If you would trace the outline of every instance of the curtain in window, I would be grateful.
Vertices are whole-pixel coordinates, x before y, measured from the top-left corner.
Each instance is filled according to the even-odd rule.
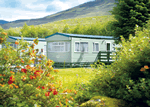
[[[81,42],[80,45],[81,43],[80,48],[81,52],[88,52],[88,43],[86,42]]]
[[[79,42],[75,42],[75,51],[79,51]]]
[[[93,51],[99,51],[99,44],[97,43],[93,43]]]
[[[97,43],[95,43],[95,51],[99,51],[99,44]]]

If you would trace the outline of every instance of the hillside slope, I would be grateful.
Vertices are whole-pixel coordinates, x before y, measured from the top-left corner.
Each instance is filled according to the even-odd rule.
[[[2,28],[7,29],[9,29],[11,27],[19,27],[23,26],[26,21],[27,24],[28,25],[35,25],[44,24],[50,22],[58,21],[59,20],[68,19],[79,18],[86,17],[97,16],[110,15],[110,12],[108,11],[112,10],[112,9],[115,5],[115,0],[95,0],[97,1],[93,1],[87,2],[78,6],[74,7],[64,11],[59,12],[55,14],[44,17],[45,18],[32,19],[25,21],[24,20],[22,21],[16,21],[9,23],[5,24],[1,24]]]

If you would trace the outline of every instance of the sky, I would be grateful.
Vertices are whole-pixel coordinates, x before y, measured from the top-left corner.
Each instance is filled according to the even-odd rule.
[[[11,21],[22,19],[29,19],[42,18],[48,15],[51,15],[58,12],[69,9],[70,8],[74,7],[89,1],[95,1],[93,0],[0,0],[0,20]]]

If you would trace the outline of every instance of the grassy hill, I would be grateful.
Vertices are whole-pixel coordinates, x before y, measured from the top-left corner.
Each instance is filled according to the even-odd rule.
[[[100,16],[111,15],[109,11],[113,10],[112,9],[115,5],[115,0],[97,0],[93,1],[87,2],[78,6],[68,9],[64,11],[59,12],[52,15],[47,16],[42,18],[26,20],[20,20],[14,21],[10,23],[5,24],[1,24],[2,28],[7,29],[9,29],[11,27],[19,27],[23,26],[26,21],[27,26],[28,25],[38,25],[47,23],[61,20],[67,19],[82,18],[87,17]]]
[[[44,37],[52,34],[56,32],[67,33],[83,34],[98,35],[104,35],[108,36],[112,35],[112,31],[111,31],[109,23],[114,20],[113,16],[112,15],[108,15],[106,16],[101,16],[87,17],[83,18],[67,19],[59,21],[52,22],[44,24],[37,25],[33,26],[34,25],[29,26],[28,25],[30,34],[31,33],[33,29],[36,32],[42,32],[43,30],[43,34],[41,33],[40,33],[36,36],[40,37]],[[22,27],[17,27],[19,28],[12,28],[5,30],[8,34],[8,35],[15,36],[21,36],[21,31]],[[29,37],[33,37],[27,34],[25,36]]]

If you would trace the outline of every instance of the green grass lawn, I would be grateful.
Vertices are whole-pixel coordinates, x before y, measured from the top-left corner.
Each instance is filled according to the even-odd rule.
[[[61,80],[62,82],[63,87],[68,89],[72,89],[73,90],[78,88],[76,87],[80,86],[76,84],[83,84],[81,83],[85,84],[89,82],[89,80],[93,78],[95,73],[94,72],[92,69],[86,68],[68,68],[64,69],[57,69],[60,71],[56,74],[51,73],[55,76],[57,76],[57,80]]]

